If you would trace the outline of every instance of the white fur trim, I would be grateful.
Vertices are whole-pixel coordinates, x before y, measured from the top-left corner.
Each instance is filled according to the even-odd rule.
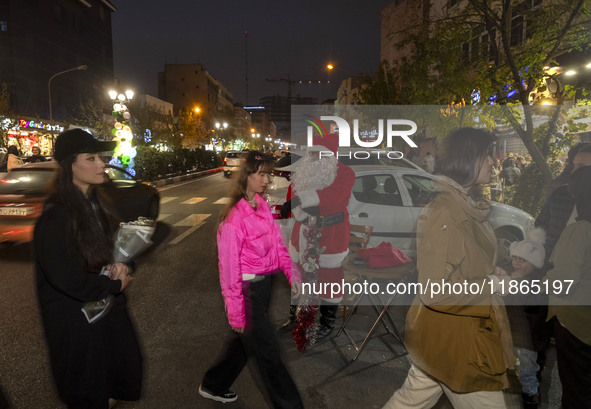
[[[341,253],[324,254],[326,253],[321,253],[318,262],[320,267],[327,268],[337,268],[342,266],[342,263],[349,253],[349,249]],[[297,263],[304,264],[303,255],[303,251],[299,252],[292,244],[290,240],[289,249],[288,250],[292,260]],[[301,225],[300,229],[299,240],[299,248],[301,249],[305,248],[306,244],[306,240],[303,234],[304,229],[307,227]]]
[[[336,268],[341,267],[342,263],[348,254],[350,249],[348,249],[341,253],[328,254],[322,253],[319,258],[319,263],[320,267],[329,268]]]
[[[301,206],[296,206],[298,207],[292,208],[292,213],[297,221],[302,222],[309,217],[309,214],[307,212],[303,211]]]
[[[297,192],[297,195],[300,199],[302,208],[306,208],[314,206],[318,206],[320,202],[320,200],[317,192],[311,190],[309,191]]]

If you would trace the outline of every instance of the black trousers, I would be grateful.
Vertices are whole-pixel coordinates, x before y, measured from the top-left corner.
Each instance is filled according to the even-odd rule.
[[[561,383],[562,383],[562,409],[587,409],[591,408],[591,346],[584,343],[576,337],[560,324],[556,318],[555,323],[555,333],[557,356],[558,369]]]
[[[216,394],[222,394],[231,386],[245,365],[249,357],[254,358],[266,390],[275,408],[284,409],[296,409],[303,408],[303,404],[295,383],[281,359],[279,345],[272,327],[267,318],[267,311],[271,290],[271,276],[265,276],[261,281],[253,282],[243,281],[247,322],[244,334],[238,334],[233,331],[226,340],[215,365],[207,371],[202,382],[203,386]]]

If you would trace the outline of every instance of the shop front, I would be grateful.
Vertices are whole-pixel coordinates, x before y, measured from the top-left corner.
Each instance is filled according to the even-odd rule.
[[[8,131],[8,146],[15,145],[20,149],[22,156],[30,156],[32,147],[35,146],[40,147],[42,155],[51,155],[52,147],[52,132],[56,135],[63,131],[65,129],[58,125],[50,125],[42,122],[38,122],[31,120],[20,119],[18,122],[18,130],[16,129]]]

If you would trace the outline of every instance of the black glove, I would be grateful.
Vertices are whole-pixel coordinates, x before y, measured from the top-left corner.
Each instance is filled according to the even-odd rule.
[[[291,199],[291,206],[295,208],[301,204],[301,201],[299,197],[297,196],[293,196]]]
[[[286,219],[288,218],[292,208],[292,200],[291,200],[286,201],[281,207],[281,209],[280,212],[281,218]]]

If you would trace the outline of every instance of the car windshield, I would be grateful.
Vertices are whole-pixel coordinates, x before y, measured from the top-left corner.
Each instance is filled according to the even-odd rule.
[[[247,152],[229,152],[226,157],[227,158],[244,158],[247,156]]]
[[[366,158],[365,155],[360,155],[356,158],[352,153],[350,157],[339,152],[339,161],[344,164],[349,166],[354,165],[378,165],[395,166],[407,168],[416,169],[416,167],[409,161],[405,159],[390,159],[384,154],[382,154],[378,157],[377,155],[373,154]]]
[[[47,193],[56,174],[55,169],[23,169],[21,170],[15,170],[7,174],[4,178],[0,180],[0,194],[23,195],[42,195]]]

